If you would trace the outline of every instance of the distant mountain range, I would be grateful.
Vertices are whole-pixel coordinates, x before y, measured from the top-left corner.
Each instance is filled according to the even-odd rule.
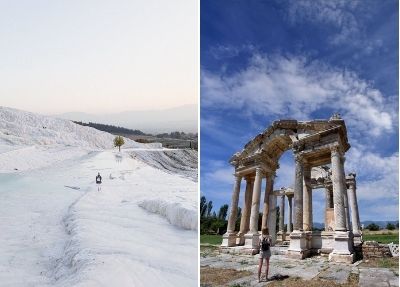
[[[65,119],[84,122],[90,122],[120,126],[136,130],[140,130],[146,133],[160,133],[178,131],[197,133],[197,124],[198,112],[197,105],[184,105],[182,106],[168,109],[158,110],[132,111],[99,115],[80,112],[70,112],[61,114],[55,116]]]

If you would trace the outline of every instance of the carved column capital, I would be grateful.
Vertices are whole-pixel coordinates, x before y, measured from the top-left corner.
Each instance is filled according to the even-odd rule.
[[[332,145],[330,148],[332,157],[333,156],[338,156],[342,157],[343,156],[343,152],[341,147],[337,144],[334,144],[336,145]]]
[[[295,162],[299,162],[302,163],[303,161],[303,155],[299,154],[300,153],[295,153],[294,156]]]
[[[264,172],[262,168],[260,167],[256,167],[255,172],[256,170],[256,176],[262,177],[262,176]]]

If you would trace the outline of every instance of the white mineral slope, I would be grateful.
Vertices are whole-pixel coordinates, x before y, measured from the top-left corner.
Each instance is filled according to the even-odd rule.
[[[166,173],[133,159],[127,153],[119,154],[104,151],[81,165],[82,171],[89,171],[88,176],[93,173],[91,166],[101,168],[106,176],[100,193],[92,189],[71,205],[64,219],[65,228],[69,237],[61,258],[55,268],[52,278],[58,278],[52,283],[61,286],[100,286],[132,286],[197,286],[197,231],[182,229],[177,218],[173,222],[176,226],[169,224],[161,215],[150,213],[139,206],[143,201],[152,199],[185,207],[189,213],[196,211],[197,191],[195,182],[183,177]],[[178,212],[175,216],[183,215]]]
[[[197,167],[198,161],[198,155],[197,151],[193,150],[183,149],[169,149],[157,150],[131,149],[130,152],[131,156],[140,160],[152,166],[170,173],[174,173],[179,174],[197,181],[198,175],[198,171]]]
[[[82,156],[94,150],[112,149],[114,136],[108,133],[104,132],[88,127],[78,125],[68,120],[60,119],[5,107],[0,107],[0,172],[16,172],[49,166],[54,163]],[[150,144],[141,144],[126,138],[124,148],[137,148],[141,149],[154,148],[161,148],[160,143]]]
[[[174,157],[163,158],[163,152],[172,152],[155,145],[143,145],[127,140],[128,149],[120,153],[108,149],[114,136],[85,127],[80,127],[70,122],[0,107],[0,286],[197,286],[197,222],[196,218],[197,186],[188,166],[179,168],[175,160],[183,151],[174,151]],[[103,175],[102,191],[98,192],[94,182],[97,171]]]
[[[60,165],[17,174],[0,174],[1,187],[0,194],[0,225],[2,229],[0,236],[0,279],[4,286],[185,286],[197,286],[197,232],[179,227],[178,219],[170,220],[178,226],[171,224],[159,214],[149,212],[138,205],[147,200],[177,204],[191,212],[195,212],[197,199],[196,183],[187,178],[159,170],[133,158],[127,153],[119,153],[111,151],[103,151],[90,154],[78,161],[74,160],[67,161]],[[99,171],[103,174],[102,192],[98,192],[94,182],[94,176]]]

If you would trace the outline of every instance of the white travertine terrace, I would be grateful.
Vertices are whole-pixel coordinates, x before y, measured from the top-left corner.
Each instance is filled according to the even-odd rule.
[[[354,261],[354,246],[362,243],[362,236],[357,202],[355,172],[346,176],[344,168],[345,154],[350,147],[348,142],[346,125],[339,115],[334,115],[328,120],[317,120],[309,121],[283,120],[275,121],[270,127],[247,143],[242,151],[235,153],[229,161],[235,168],[235,180],[227,231],[223,237],[222,247],[229,247],[236,248],[241,252],[254,254],[259,252],[258,247],[259,231],[258,214],[262,203],[262,216],[261,229],[268,228],[274,242],[279,244],[289,240],[288,257],[303,259],[314,253],[329,253],[330,261],[350,263]],[[275,191],[273,186],[276,171],[279,167],[278,161],[282,154],[289,149],[293,151],[295,159],[295,169],[294,188],[283,188]],[[325,217],[325,231],[312,231],[312,190],[324,188],[326,196]],[[242,216],[239,231],[235,230],[241,182],[243,178],[246,182],[246,188],[243,197]],[[277,198],[280,198],[280,211],[279,230],[276,230],[276,220]],[[262,198],[261,188],[264,178],[266,187]],[[288,217],[287,230],[283,226],[286,213]],[[285,211],[285,199],[288,200],[289,210]]]

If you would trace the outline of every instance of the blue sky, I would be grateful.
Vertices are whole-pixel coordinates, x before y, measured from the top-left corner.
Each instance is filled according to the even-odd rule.
[[[357,172],[357,190],[361,220],[398,220],[398,178],[398,42],[398,1],[391,0],[377,1],[230,1],[201,0],[201,192],[213,202],[217,212],[220,205],[230,202],[233,183],[233,168],[227,163],[232,154],[242,149],[245,143],[269,126],[274,120],[291,118],[299,120],[326,119],[338,111],[346,121],[351,148],[346,155],[346,172]],[[291,152],[286,152],[280,159],[275,188],[292,185],[294,177],[294,164]],[[324,192],[317,189],[313,194],[314,222],[323,222]]]

